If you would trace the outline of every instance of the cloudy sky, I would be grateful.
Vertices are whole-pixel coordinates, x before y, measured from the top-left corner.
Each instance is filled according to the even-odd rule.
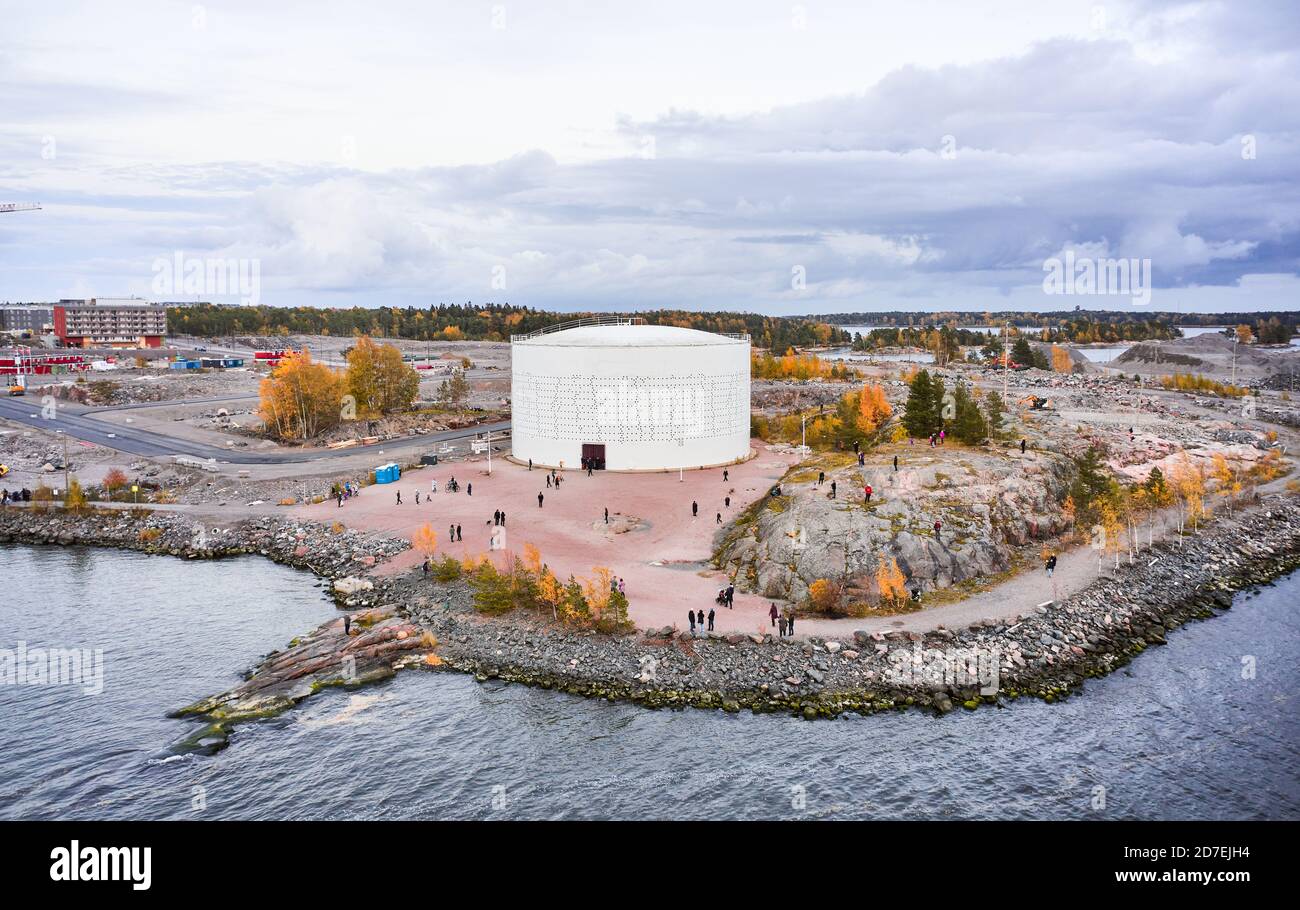
[[[86,2],[0,0],[0,202],[40,202],[43,211],[0,214],[0,301],[155,293],[157,260],[257,261],[263,304],[403,305],[495,300],[563,310],[674,307],[788,313],[894,309],[1036,309],[1136,307],[1130,296],[1045,294],[1044,263],[1057,257],[1150,259],[1153,310],[1300,309],[1300,9],[1294,0],[895,0],[891,2],[509,2]]]

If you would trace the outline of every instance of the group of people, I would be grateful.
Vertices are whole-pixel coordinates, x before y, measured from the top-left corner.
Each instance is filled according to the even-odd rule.
[[[941,429],[939,432],[931,434],[929,438],[929,445],[932,447],[943,445],[946,438],[946,430]]]
[[[723,606],[729,609],[734,609],[734,600],[735,588],[734,583],[730,583],[726,586],[719,589],[715,598],[715,603],[720,606]]]
[[[360,493],[360,485],[350,481],[346,481],[341,483],[335,482],[331,488],[331,496],[336,499],[337,506],[341,508],[345,500],[349,500]]]
[[[788,605],[779,611],[775,603],[770,603],[769,616],[772,626],[778,629],[780,637],[794,636],[795,614]]]
[[[24,488],[10,492],[7,488],[0,492],[0,504],[7,504],[10,502],[30,502],[32,497],[31,490]]]
[[[688,611],[688,618],[692,636],[705,632],[714,632],[715,611],[711,608],[706,616],[702,608],[698,613],[694,610]],[[707,619],[707,629],[705,625]],[[699,628],[697,633],[697,624]]]

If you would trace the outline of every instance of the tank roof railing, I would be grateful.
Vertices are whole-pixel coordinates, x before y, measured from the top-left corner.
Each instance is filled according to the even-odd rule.
[[[562,322],[545,327],[526,334],[511,334],[511,343],[526,340],[552,333],[580,327],[591,326],[646,325],[644,317],[600,316],[598,317],[586,317]],[[751,336],[747,333],[710,333],[737,340],[749,341]]]
[[[522,341],[546,334],[580,327],[594,326],[639,325],[645,324],[645,320],[641,317],[600,316],[596,317],[586,317],[553,324],[526,334],[510,336],[512,342]]]

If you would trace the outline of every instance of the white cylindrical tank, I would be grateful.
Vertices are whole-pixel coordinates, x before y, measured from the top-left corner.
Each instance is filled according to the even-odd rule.
[[[515,460],[551,467],[579,468],[584,458],[596,459],[596,466],[614,470],[663,470],[727,465],[750,455],[750,344],[748,336],[725,336],[686,328],[623,323],[581,325],[512,338],[512,453]]]

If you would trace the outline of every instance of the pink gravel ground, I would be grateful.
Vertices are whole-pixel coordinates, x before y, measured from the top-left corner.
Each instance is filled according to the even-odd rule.
[[[438,533],[438,553],[459,556],[488,554],[495,509],[505,510],[508,551],[522,555],[525,542],[537,547],[544,562],[561,578],[591,576],[593,567],[604,566],[624,580],[632,618],[639,627],[687,626],[687,610],[712,607],[717,590],[728,582],[725,575],[708,567],[720,511],[725,523],[767,492],[795,460],[793,456],[769,451],[764,443],[754,439],[756,458],[728,468],[729,481],[723,482],[723,468],[669,473],[635,474],[566,470],[559,490],[545,487],[545,471],[494,458],[491,477],[483,460],[407,471],[396,484],[370,486],[340,509],[333,501],[298,508],[303,517],[325,522],[340,521],[352,529],[381,531],[408,538],[425,522]],[[716,631],[753,633],[768,628],[769,600],[736,591],[734,610],[717,609]],[[419,563],[419,554],[409,550],[378,570],[399,572]],[[634,530],[613,534],[619,515],[640,520]],[[464,542],[448,543],[448,525],[460,523]],[[453,475],[461,485],[460,493],[446,493],[446,483]],[[490,553],[497,565],[504,565],[504,552]],[[699,518],[691,518],[691,501],[699,502]],[[428,497],[432,479],[438,480],[438,494]],[[604,524],[603,508],[611,510],[611,525]],[[543,508],[538,508],[537,493],[544,493]],[[396,505],[396,491],[401,490],[403,505]],[[473,484],[472,496],[465,493],[466,484]],[[422,502],[414,504],[417,489]]]
[[[533,544],[561,580],[592,575],[592,567],[605,566],[624,580],[632,619],[642,628],[672,625],[687,629],[687,610],[714,607],[713,598],[728,578],[709,567],[719,511],[726,522],[765,493],[795,460],[794,456],[770,452],[760,440],[752,441],[758,455],[745,464],[729,467],[729,482],[722,481],[722,468],[661,475],[566,471],[560,489],[545,488],[545,473],[495,458],[490,478],[484,460],[408,471],[397,484],[372,486],[339,509],[333,501],[296,508],[304,518],[408,538],[425,522],[438,533],[438,554],[488,555],[494,509],[506,511],[509,553],[522,554],[525,542]],[[850,636],[855,629],[928,631],[941,625],[959,629],[977,620],[1001,619],[1030,612],[1043,601],[1062,598],[1092,583],[1099,575],[1096,555],[1086,547],[1061,552],[1055,578],[1049,581],[1041,570],[1029,570],[992,589],[953,603],[898,616],[836,619],[799,618],[798,635]],[[752,633],[771,630],[768,599],[736,590],[734,610],[716,608],[715,631]],[[403,571],[418,564],[421,555],[409,550],[375,570],[379,573]],[[618,515],[635,517],[641,524],[627,533],[612,533]],[[448,543],[448,524],[461,524],[464,542]],[[461,482],[461,493],[447,494],[446,483],[453,475]],[[430,501],[427,493],[434,477],[440,490]],[[691,500],[700,502],[699,518],[691,519]],[[605,526],[602,510],[608,505],[614,525]],[[499,567],[505,565],[504,551],[490,554]],[[537,492],[544,493],[544,508],[537,508]],[[403,505],[395,505],[395,492],[401,489]],[[473,483],[473,496],[465,494],[465,484]],[[722,504],[730,490],[730,509]],[[413,502],[418,488],[422,503]]]

